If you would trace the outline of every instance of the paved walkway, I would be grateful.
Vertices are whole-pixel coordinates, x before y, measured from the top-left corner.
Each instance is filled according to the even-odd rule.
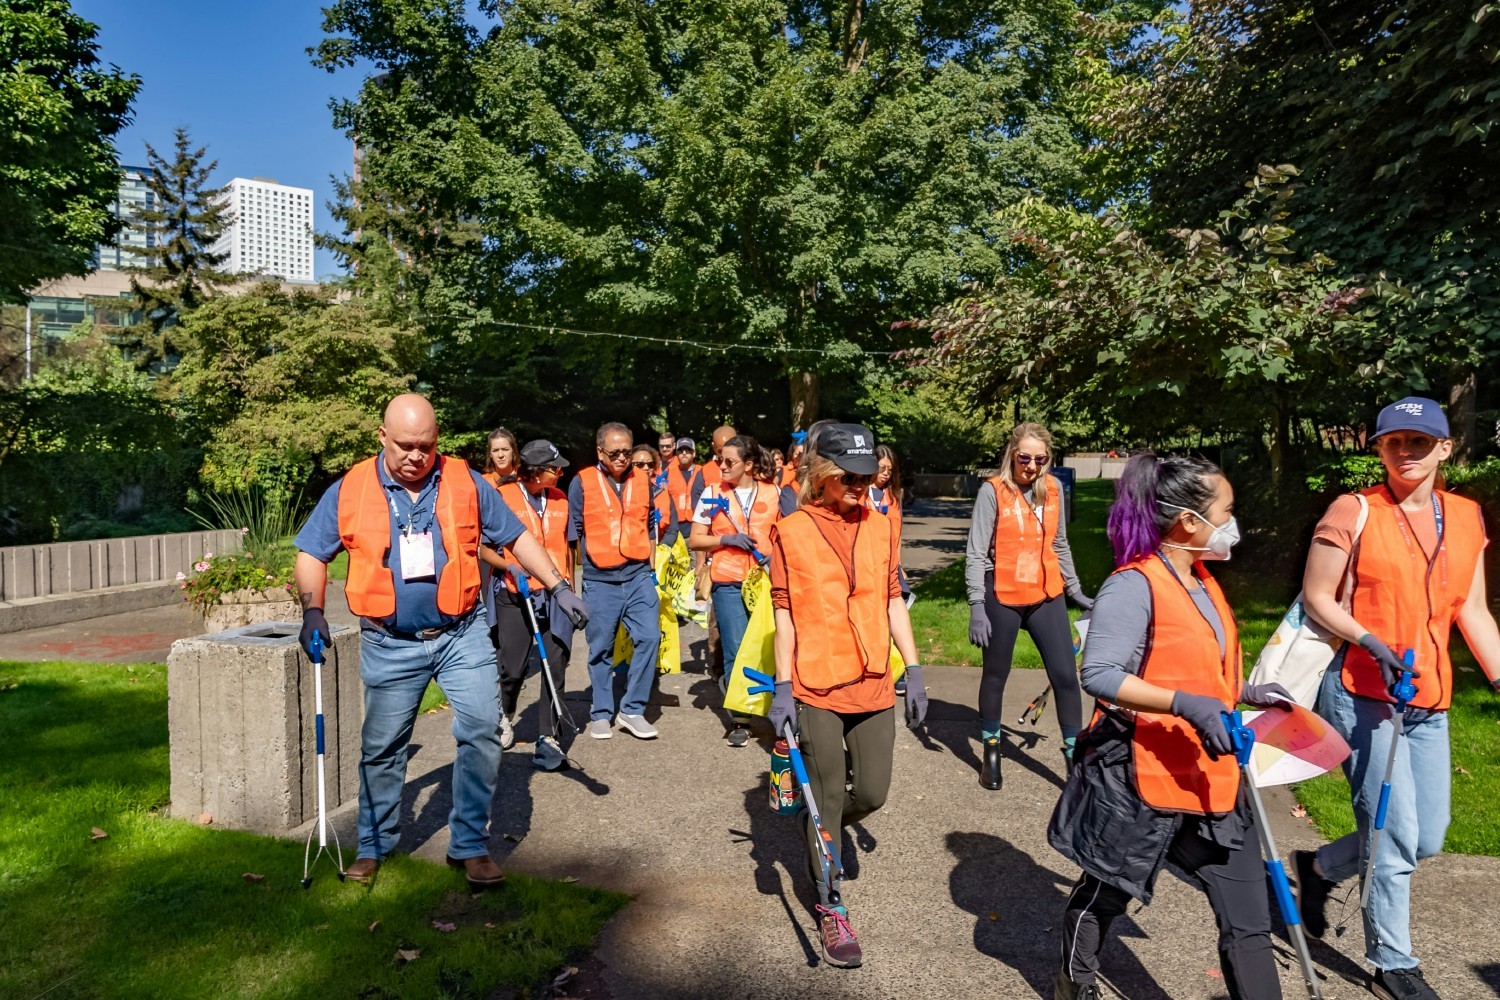
[[[1061,759],[1052,712],[1036,727],[1013,732],[1003,791],[991,794],[977,785],[977,670],[928,667],[932,709],[926,735],[899,730],[894,784],[886,808],[844,835],[842,853],[852,872],[845,893],[868,963],[859,970],[837,970],[820,964],[796,824],[767,808],[768,737],[740,751],[725,747],[716,686],[703,670],[703,632],[684,634],[689,672],[663,677],[649,713],[663,735],[649,744],[618,732],[611,741],[577,740],[570,748],[575,770],[543,775],[532,770],[525,741],[503,757],[491,848],[511,871],[587,882],[630,893],[635,898],[606,929],[596,953],[570,988],[573,996],[596,998],[821,998],[922,997],[1049,998],[1058,956],[1058,925],[1076,870],[1045,844],[1045,825],[1061,784]],[[1431,982],[1449,1000],[1500,996],[1500,941],[1494,933],[1500,859],[1443,856],[1423,862],[1415,883],[1416,940]],[[1102,961],[1117,995],[1136,1000],[1205,1000],[1227,996],[1218,973],[1212,916],[1202,894],[1168,873],[1152,905],[1120,919]],[[406,796],[405,850],[440,863],[445,853],[453,744],[447,712],[418,718]],[[914,577],[938,567],[963,549],[964,504],[921,505],[908,519],[907,568]],[[1360,978],[1363,938],[1357,920],[1345,937],[1314,947],[1329,1000],[1368,996]],[[100,620],[69,627],[75,646],[65,651],[57,637],[0,636],[0,659],[46,645],[46,657],[106,658],[109,628]],[[1311,825],[1291,817],[1291,799],[1283,791],[1268,798],[1283,852],[1319,843]],[[1046,681],[1041,671],[1020,670],[1011,679],[1005,718],[1011,721]],[[574,652],[568,705],[576,720],[587,720],[582,644]],[[1279,939],[1277,953],[1287,1000],[1305,995],[1288,946]],[[521,741],[535,738],[537,679],[532,677],[522,701]],[[352,810],[335,815],[345,845],[353,842]]]

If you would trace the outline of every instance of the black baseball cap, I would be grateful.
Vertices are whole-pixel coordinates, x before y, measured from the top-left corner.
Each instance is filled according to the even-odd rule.
[[[1390,432],[1404,430],[1421,432],[1436,438],[1447,438],[1451,436],[1448,420],[1438,402],[1420,397],[1410,396],[1389,405],[1382,409],[1377,417],[1375,435],[1376,439]]]
[[[520,450],[520,459],[524,465],[535,468],[552,467],[564,468],[570,464],[550,441],[543,439],[528,441]]]
[[[816,438],[816,453],[832,461],[847,473],[874,476],[878,470],[878,462],[875,453],[875,439],[873,433],[862,425],[846,423],[833,423],[821,428]]]
[[[676,440],[676,452],[681,452],[685,451],[689,452],[696,453],[696,445],[692,438],[688,437],[678,437]]]

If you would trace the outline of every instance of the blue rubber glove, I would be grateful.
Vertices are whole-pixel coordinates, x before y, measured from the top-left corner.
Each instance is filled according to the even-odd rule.
[[[990,640],[992,632],[992,626],[985,611],[983,604],[970,604],[969,642],[976,647],[985,648]]]
[[[589,613],[586,604],[572,590],[566,581],[561,580],[548,590],[556,600],[560,609],[573,623],[576,628],[582,628],[586,626],[589,620]]]
[[[721,546],[737,548],[747,552],[755,551],[755,545],[753,540],[748,534],[737,532],[718,536],[718,541]]]
[[[906,667],[904,678],[906,683],[905,692],[905,707],[906,723],[909,729],[916,730],[924,723],[928,710],[928,699],[920,665],[912,664]]]
[[[1179,691],[1174,694],[1170,712],[1193,726],[1210,758],[1217,760],[1220,755],[1233,755],[1234,747],[1222,718],[1229,710],[1220,700],[1208,696]]]
[[[1254,707],[1265,708],[1277,708],[1290,711],[1295,702],[1290,692],[1278,683],[1268,683],[1266,684],[1245,684],[1239,701]]]
[[[767,717],[778,739],[784,738],[784,729],[787,722],[791,723],[795,734],[798,730],[795,700],[793,696],[791,680],[775,682],[773,698]]]

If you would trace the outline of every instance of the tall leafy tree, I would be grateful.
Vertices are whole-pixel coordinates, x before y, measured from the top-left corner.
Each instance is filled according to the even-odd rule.
[[[367,61],[379,68],[356,100],[335,104],[335,119],[362,147],[361,179],[338,214],[359,238],[344,244],[357,276],[439,326],[452,344],[490,336],[530,353],[536,338],[496,332],[492,320],[518,320],[778,349],[766,359],[711,364],[722,379],[786,380],[795,423],[816,417],[821,376],[860,370],[861,351],[889,352],[906,344],[889,323],[945,301],[966,281],[998,275],[1010,262],[994,213],[1030,193],[1068,201],[1077,197],[1080,125],[1065,95],[1078,7],[1067,0],[921,2],[726,0],[581,5],[560,0],[486,0],[482,31],[457,0],[340,0],[329,7],[315,61],[331,70]],[[588,346],[599,390],[634,386],[636,351]]]
[[[217,160],[205,163],[206,146],[194,150],[186,127],[179,127],[175,133],[173,158],[169,161],[149,144],[145,144],[151,172],[146,182],[155,196],[154,208],[138,209],[130,223],[148,233],[147,245],[127,247],[141,262],[130,267],[132,294],[154,333],[177,322],[182,313],[193,310],[222,287],[237,281],[238,277],[219,270],[230,255],[213,248],[233,220],[223,189],[209,186],[209,178],[217,166]]]
[[[0,302],[22,302],[26,292],[45,280],[87,272],[97,244],[113,239],[120,226],[109,211],[119,186],[119,167],[112,139],[129,121],[131,104],[140,86],[139,77],[99,64],[96,41],[97,26],[73,14],[66,0],[0,0],[0,120],[6,124],[0,130]]]

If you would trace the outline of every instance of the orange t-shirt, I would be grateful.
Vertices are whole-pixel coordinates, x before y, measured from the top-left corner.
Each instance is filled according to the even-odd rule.
[[[1356,494],[1345,494],[1334,500],[1315,529],[1313,538],[1323,540],[1348,553],[1353,551],[1354,535],[1360,510],[1359,501]],[[1432,552],[1437,540],[1436,520],[1431,505],[1425,505],[1421,512],[1407,511],[1406,515],[1416,539],[1424,552]]]
[[[890,708],[895,704],[894,679],[891,673],[876,677],[868,677],[854,683],[823,693],[814,692],[802,686],[794,670],[792,681],[794,696],[804,704],[842,714],[853,714],[880,711]],[[831,553],[841,560],[846,571],[852,573],[855,530],[859,507],[846,516],[830,508],[808,505],[800,508],[813,516],[821,535],[830,545],[832,552],[798,553],[799,558],[825,558]],[[773,607],[785,610],[790,608],[788,593],[785,553],[779,535],[773,544],[769,572],[771,582]],[[891,546],[888,597],[900,599],[901,595],[899,574],[900,539],[893,530]],[[873,516],[884,517],[876,511]]]

